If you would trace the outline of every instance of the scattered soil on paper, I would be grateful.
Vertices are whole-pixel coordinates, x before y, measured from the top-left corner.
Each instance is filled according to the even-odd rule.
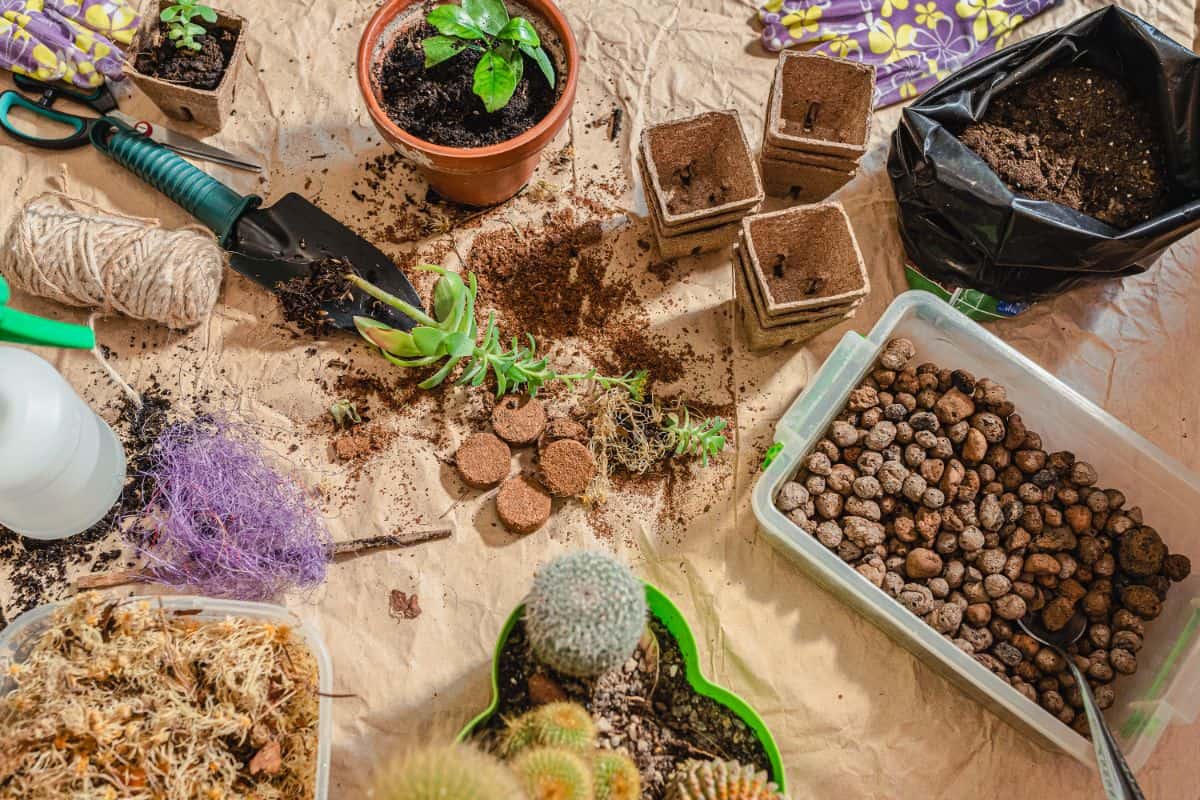
[[[1081,66],[1065,66],[1042,71],[994,98],[981,122],[962,131],[960,139],[986,161],[1012,191],[1033,199],[1060,203],[1118,228],[1130,228],[1166,210],[1168,197],[1163,139],[1148,99],[1138,96],[1131,85],[1113,74]]]
[[[381,69],[380,82],[384,109],[393,122],[412,135],[435,144],[461,148],[482,147],[509,140],[529,130],[548,114],[557,100],[557,93],[534,62],[526,56],[523,75],[508,105],[490,114],[473,90],[474,72],[483,54],[469,49],[429,69],[425,68],[422,40],[438,34],[432,26],[422,22],[398,37],[386,55]]]

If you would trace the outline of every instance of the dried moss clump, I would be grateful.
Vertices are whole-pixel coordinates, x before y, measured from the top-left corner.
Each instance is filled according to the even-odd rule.
[[[318,729],[318,670],[314,657],[302,639],[285,626],[236,617],[213,622],[174,612],[150,601],[112,602],[97,594],[83,594],[56,611],[48,628],[35,637],[27,656],[18,663],[0,663],[16,687],[0,699],[0,796],[49,800],[114,797],[140,800],[155,798],[245,797],[303,799],[314,796]]]

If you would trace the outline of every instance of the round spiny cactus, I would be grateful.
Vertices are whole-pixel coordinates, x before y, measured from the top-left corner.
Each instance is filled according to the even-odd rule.
[[[611,556],[600,552],[582,551],[561,557],[538,570],[526,602],[525,623],[534,656],[553,669],[573,677],[593,677],[620,665],[634,653],[646,625],[647,609],[644,586],[627,567]]]
[[[531,745],[560,748],[578,752],[590,751],[594,747],[596,732],[595,725],[589,712],[580,704],[569,702],[554,702],[539,707],[513,720],[508,724],[503,746],[504,753],[510,758]]]
[[[640,796],[640,773],[630,758],[623,753],[612,751],[601,751],[596,754],[593,766],[594,800],[637,800]]]
[[[592,787],[591,770],[585,761],[578,755],[569,751],[552,748],[534,748],[526,751],[511,762],[511,766],[523,786],[530,800],[592,800]]]
[[[415,751],[385,770],[377,779],[373,796],[379,800],[513,800],[524,800],[525,796],[519,781],[500,761],[469,746],[457,744],[448,746]]]
[[[749,766],[733,761],[704,761],[690,760],[683,765],[672,779],[667,791],[666,800],[785,800],[774,784],[770,782],[766,773]]]

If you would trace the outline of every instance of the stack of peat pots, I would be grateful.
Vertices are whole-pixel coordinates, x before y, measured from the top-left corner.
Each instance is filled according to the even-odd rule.
[[[761,156],[761,171],[766,193],[774,197],[788,197],[805,204],[821,201],[851,180],[857,173],[858,161],[866,151],[870,137],[875,77],[875,66],[814,53],[786,50],[781,53],[767,107]]]
[[[648,209],[661,257],[668,260],[724,249],[736,239],[742,218],[756,209],[765,197],[753,154],[735,110],[724,110],[652,126],[645,130],[640,141],[640,162]]]
[[[846,212],[840,203],[828,202],[823,204],[798,206],[776,212],[748,216],[743,220],[738,241],[734,248],[735,295],[750,350],[763,350],[805,341],[852,318],[871,289],[864,261]]]

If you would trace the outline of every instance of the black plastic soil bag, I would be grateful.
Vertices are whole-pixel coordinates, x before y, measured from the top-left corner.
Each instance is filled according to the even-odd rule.
[[[1200,225],[1200,58],[1137,16],[1112,5],[1060,29],[1005,48],[948,77],[906,108],[892,141],[888,167],[899,206],[900,232],[909,257],[923,273],[940,282],[973,288],[1007,301],[1032,301],[1057,295],[1082,283],[1140,273],[1146,270],[1164,249]],[[1073,63],[1122,75],[1141,96],[1148,98],[1162,132],[1171,211],[1123,231],[1062,205],[1015,196],[983,160],[951,134],[982,118],[993,95],[1046,68]]]

